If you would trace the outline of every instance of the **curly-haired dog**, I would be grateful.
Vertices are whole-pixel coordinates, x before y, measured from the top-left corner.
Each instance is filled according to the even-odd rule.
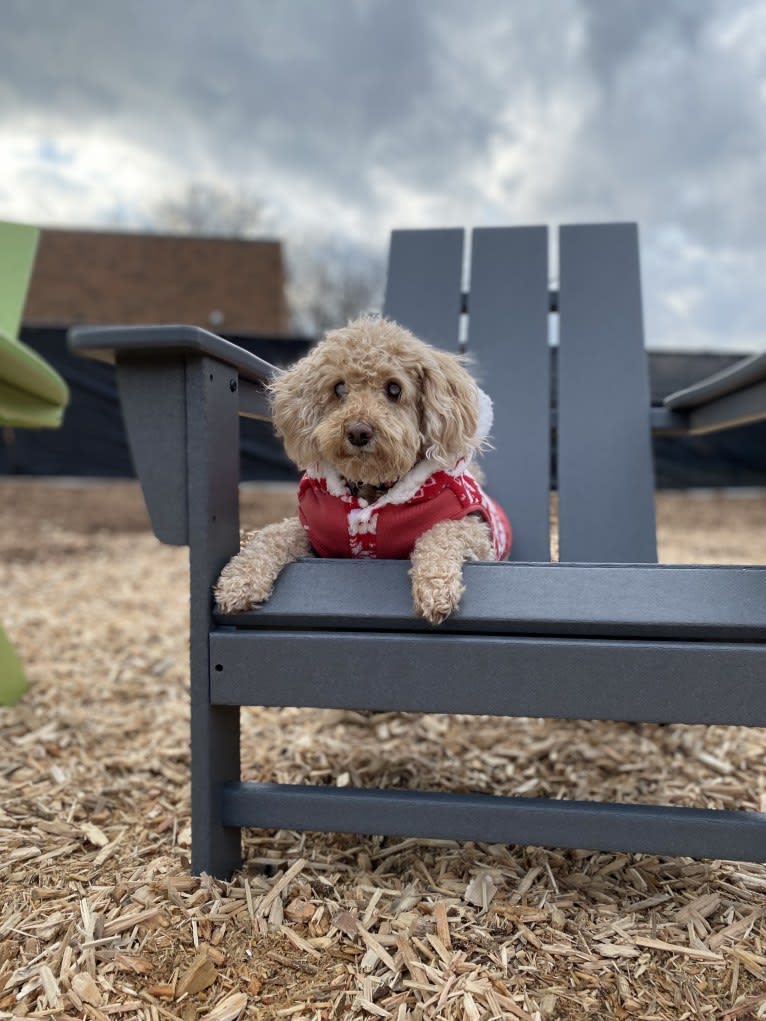
[[[298,489],[298,515],[257,531],[224,569],[214,591],[219,607],[227,613],[253,608],[268,599],[279,572],[291,561],[303,556],[409,558],[415,611],[433,624],[440,623],[456,609],[463,593],[462,570],[463,561],[504,559],[510,548],[510,527],[503,511],[485,494],[468,468],[474,454],[485,445],[492,417],[491,402],[471,378],[458,357],[434,349],[397,324],[386,319],[359,319],[329,333],[307,356],[275,378],[271,388],[274,424],[289,457],[305,472]]]

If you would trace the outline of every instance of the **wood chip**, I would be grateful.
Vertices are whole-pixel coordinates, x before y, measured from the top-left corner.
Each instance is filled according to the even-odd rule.
[[[333,925],[352,939],[358,933],[358,919],[348,911],[341,911],[336,914],[332,920]]]
[[[363,998],[358,1001],[360,1007],[368,1013],[376,1017],[385,1018],[391,1018],[391,1013],[369,1000]]]
[[[723,963],[723,958],[719,955],[709,950],[701,949],[680,945],[673,944],[660,940],[645,937],[637,936],[635,940],[636,945],[642,947],[700,958],[709,961]]]
[[[109,844],[109,839],[102,830],[91,822],[85,822],[81,824],[81,831],[89,842],[96,847],[102,848]]]
[[[724,942],[735,938],[744,933],[753,926],[763,913],[759,908],[757,910],[750,912],[743,918],[730,924],[711,936],[708,941],[708,945],[712,951],[716,951]]]
[[[358,923],[357,928],[359,935],[363,941],[368,947],[383,963],[389,970],[395,973],[397,969],[396,965],[392,957],[375,936]]]
[[[452,947],[446,906],[443,901],[438,901],[434,906],[433,913],[438,937],[445,948],[449,950]]]
[[[623,944],[596,944],[593,949],[595,953],[602,957],[611,958],[627,958],[638,957],[640,953],[636,946]]]
[[[292,921],[302,923],[308,923],[314,915],[316,909],[315,905],[300,898],[295,898],[289,904],[285,906],[284,913],[285,917]]]
[[[132,913],[121,917],[116,918],[106,923],[104,927],[104,936],[110,936],[115,935],[126,931],[154,920],[161,914],[161,907],[157,906],[141,912]]]
[[[395,973],[398,969],[392,957],[375,936],[365,928],[356,916],[347,911],[338,913],[333,919],[333,924],[351,938],[358,935],[375,957],[382,961],[388,969]]]
[[[305,939],[291,929],[283,925],[279,929],[291,944],[316,959],[320,959],[322,954],[314,947]]]
[[[57,980],[48,966],[44,965],[40,967],[40,978],[42,987],[48,1007],[55,1009],[60,1007],[60,1002],[61,996]]]
[[[209,1013],[202,1015],[200,1021],[236,1021],[247,1007],[248,1002],[247,995],[240,993],[234,993],[225,997],[217,1003]]]
[[[270,890],[262,899],[256,909],[256,914],[262,916],[267,916],[273,903],[306,866],[306,860],[301,858],[294,862],[281,878],[276,881]]]
[[[153,971],[154,963],[150,958],[144,956],[119,953],[115,955],[114,961],[115,969],[120,970],[129,971],[141,975],[148,975]]]
[[[70,980],[72,989],[82,1002],[98,1007],[103,1003],[103,994],[96,984],[93,978],[87,973],[77,973],[72,976]]]
[[[179,978],[175,993],[177,998],[196,993],[206,989],[214,983],[218,976],[218,969],[207,952],[201,952],[194,959],[189,967]]]
[[[479,907],[485,912],[488,910],[489,906],[497,891],[494,881],[489,873],[482,873],[473,877],[465,890],[464,897],[467,902]]]

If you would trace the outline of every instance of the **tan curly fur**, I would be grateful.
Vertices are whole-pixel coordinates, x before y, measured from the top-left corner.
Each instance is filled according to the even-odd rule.
[[[438,467],[451,468],[460,457],[471,455],[482,442],[476,439],[478,420],[478,389],[459,357],[433,348],[396,323],[385,319],[361,318],[327,334],[307,356],[275,378],[271,390],[274,425],[289,457],[303,470],[321,464],[332,465],[342,477],[362,485],[377,486],[395,481],[425,458]],[[462,563],[468,559],[493,559],[488,528],[480,518],[470,517],[460,521],[440,522],[417,540],[412,556],[411,575],[415,610],[432,623],[440,623],[458,606],[462,593]],[[223,571],[214,591],[221,609],[230,613],[256,606],[268,599],[281,568],[299,557],[312,554],[299,518],[291,518],[257,532]],[[364,428],[371,437],[362,447],[353,444],[348,437],[355,428]]]
[[[274,426],[283,440],[287,454],[302,470],[320,461],[332,463],[345,478],[376,484],[400,477],[425,456],[443,467],[451,467],[457,458],[472,452],[478,417],[477,386],[463,366],[459,357],[434,349],[397,324],[386,319],[360,319],[329,333],[307,356],[274,380],[272,387]],[[347,442],[347,426],[356,421],[370,422],[376,433],[373,443],[359,451]],[[395,403],[386,396],[386,384],[394,381],[402,387],[401,395]],[[344,383],[348,391],[341,401],[334,391],[338,383]]]

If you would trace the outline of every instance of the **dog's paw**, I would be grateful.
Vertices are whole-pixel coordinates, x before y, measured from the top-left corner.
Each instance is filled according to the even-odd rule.
[[[299,557],[310,555],[311,549],[304,529],[298,518],[288,518],[281,522],[269,524],[251,536],[244,547],[224,568],[214,588],[214,596],[219,609],[226,613],[234,613],[256,608],[268,600],[279,575],[286,565]]]
[[[416,613],[432,624],[438,625],[448,618],[458,607],[464,591],[461,566],[458,564],[447,570],[443,564],[439,573],[413,568],[410,573],[412,584],[413,605]]]
[[[217,606],[225,613],[234,613],[256,608],[269,599],[277,576],[274,572],[266,569],[251,556],[240,554],[232,559],[223,570],[213,590]]]
[[[467,517],[463,519],[440,521],[418,538],[413,549],[410,574],[415,612],[433,624],[440,624],[457,610],[464,592],[463,575],[463,563],[468,560],[493,559],[492,547],[487,525],[479,518]]]

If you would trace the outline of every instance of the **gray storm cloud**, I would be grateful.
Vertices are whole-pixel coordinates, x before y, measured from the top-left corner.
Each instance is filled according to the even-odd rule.
[[[650,341],[659,344],[759,347],[766,337],[766,306],[760,295],[766,252],[766,117],[766,5],[760,0],[537,0],[480,0],[469,8],[458,0],[335,0],[330,5],[300,0],[233,0],[215,6],[193,0],[80,0],[69,5],[50,0],[4,0],[0,38],[0,126],[8,170],[0,184],[0,217],[23,218],[36,209],[51,222],[144,224],[152,200],[198,178],[252,189],[274,208],[277,228],[289,233],[325,231],[371,247],[381,246],[391,226],[638,219],[642,231]]]

